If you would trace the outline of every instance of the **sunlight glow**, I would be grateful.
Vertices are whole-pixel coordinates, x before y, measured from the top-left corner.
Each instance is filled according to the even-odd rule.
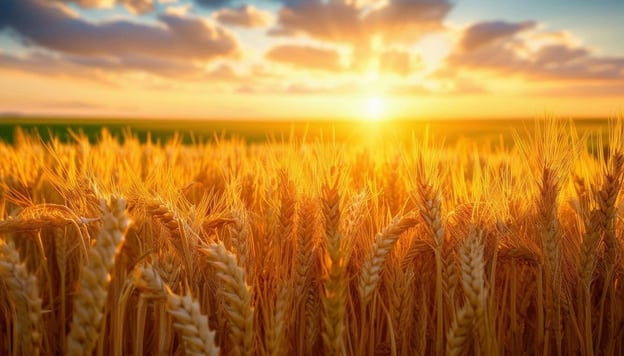
[[[365,118],[370,121],[378,121],[384,118],[385,112],[385,105],[383,99],[379,96],[375,96],[368,99],[367,104],[367,109]]]

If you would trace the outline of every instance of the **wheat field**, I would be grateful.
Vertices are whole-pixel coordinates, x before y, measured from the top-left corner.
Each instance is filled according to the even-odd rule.
[[[614,120],[604,132],[578,133],[570,121],[537,120],[535,130],[516,133],[513,145],[478,144],[467,139],[447,146],[438,138],[420,135],[404,141],[344,142],[295,138],[249,145],[239,138],[183,145],[178,136],[162,144],[143,143],[128,133],[122,140],[104,131],[95,144],[79,133],[68,143],[20,133],[12,145],[0,143],[0,348],[1,355],[500,355],[622,354],[624,350],[623,224],[620,192],[624,175],[624,125]]]

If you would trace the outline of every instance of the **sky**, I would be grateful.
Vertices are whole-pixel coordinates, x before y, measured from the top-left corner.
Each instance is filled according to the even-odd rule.
[[[624,0],[612,0],[243,0],[0,0],[0,114],[11,114],[83,117],[235,119],[359,119],[518,118],[542,116],[546,113],[564,117],[614,117],[624,112]]]

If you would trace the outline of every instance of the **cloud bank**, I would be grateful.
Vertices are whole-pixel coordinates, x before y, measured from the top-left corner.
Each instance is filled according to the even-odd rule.
[[[522,82],[527,92],[568,95],[585,87],[597,96],[620,92],[624,85],[624,57],[605,54],[566,31],[550,30],[537,20],[511,21],[500,19],[488,19],[466,24],[450,24],[447,19],[455,3],[449,0],[271,0],[267,1],[193,0],[0,0],[0,36],[11,38],[15,45],[0,52],[0,71],[11,70],[51,77],[82,78],[110,84],[118,74],[139,72],[173,84],[188,82],[210,85],[215,84],[232,92],[297,94],[316,93],[344,94],[375,89],[402,96],[443,95],[485,95],[492,86],[512,80]],[[439,60],[430,61],[431,49],[418,46],[431,35],[447,36],[448,44]],[[100,8],[116,16],[93,16]]]

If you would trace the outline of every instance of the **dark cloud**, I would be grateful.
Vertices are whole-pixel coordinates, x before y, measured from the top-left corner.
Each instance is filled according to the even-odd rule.
[[[67,56],[62,59],[69,63],[88,68],[102,70],[108,72],[140,71],[175,79],[187,79],[200,78],[202,73],[200,69],[186,61],[161,59],[147,56],[127,56],[119,58],[93,57]]]
[[[449,56],[446,61],[446,66],[440,73],[446,76],[453,76],[458,72],[467,70],[493,73],[497,75],[511,75],[543,81],[550,80],[582,80],[605,81],[624,80],[624,57],[607,57],[596,55],[593,51],[586,47],[571,44],[563,38],[538,33],[534,31],[520,37],[521,33],[531,28],[535,28],[535,24],[527,22],[518,23],[488,22],[471,26],[466,31],[460,44]],[[500,34],[495,33],[494,29],[498,29]]]
[[[286,6],[278,12],[278,21],[279,25],[278,30],[288,33],[300,33],[308,35],[311,37],[339,42],[346,42],[353,41],[354,38],[362,36],[358,8],[353,5],[349,5],[336,1],[329,3],[325,3],[318,1],[306,1],[294,5]]]
[[[230,0],[195,0],[196,3],[204,7],[214,9],[222,8],[223,7],[228,6],[234,1]]]
[[[77,18],[55,6],[36,0],[4,0],[0,5],[0,12],[5,14],[0,20],[0,27],[8,27],[28,42],[57,51],[82,56],[104,56],[108,57],[147,56],[183,59],[200,59],[205,60],[236,55],[239,50],[239,44],[235,36],[226,30],[199,18],[189,18],[165,14],[158,16],[159,25],[148,25],[122,20],[94,23]]]
[[[122,58],[88,57],[53,54],[42,52],[36,52],[21,56],[17,56],[4,53],[0,53],[0,69],[5,70],[13,70],[53,77],[65,77],[97,82],[101,84],[118,86],[125,84],[121,82],[117,83],[115,75],[136,72],[142,72],[165,78],[183,81],[200,81],[207,80],[224,82],[242,80],[242,76],[237,73],[228,64],[220,64],[209,70],[194,65],[188,61],[161,59],[151,57],[127,56]]]
[[[16,56],[4,53],[0,53],[0,70],[5,71],[19,71],[27,73],[50,77],[80,79],[109,86],[117,86],[117,84],[109,78],[98,68],[91,68],[83,66],[66,59],[65,57],[46,53],[36,52],[26,56]]]
[[[391,0],[386,6],[370,11],[365,17],[365,25],[369,28],[376,32],[383,34],[385,41],[392,42],[393,37],[403,41],[411,41],[431,31],[443,29],[442,22],[452,7],[451,2],[440,0]]]
[[[340,57],[338,52],[334,50],[300,45],[279,45],[269,50],[266,54],[267,59],[277,62],[286,63],[299,68],[332,71],[336,71],[340,70]]]
[[[535,61],[543,65],[547,66],[552,64],[557,65],[571,62],[577,59],[582,59],[590,55],[591,53],[587,48],[571,48],[566,45],[550,45],[540,48],[535,54]]]
[[[356,1],[338,0],[329,1],[315,0],[286,1],[285,6],[278,12],[278,27],[274,32],[302,34],[322,40],[360,45],[368,45],[375,36],[381,36],[384,42],[390,43],[397,42],[411,42],[432,31],[441,29],[443,20],[452,7],[451,2],[444,0],[389,0],[385,5],[375,6],[375,3],[366,5]]]
[[[270,14],[264,11],[258,9],[253,6],[246,4],[236,8],[228,8],[222,9],[214,13],[213,17],[222,24],[236,26],[251,28],[261,28],[269,25],[271,18]]]
[[[460,45],[463,50],[470,51],[477,49],[479,47],[487,45],[494,41],[512,37],[518,33],[535,27],[537,23],[530,21],[513,23],[502,21],[492,21],[490,22],[483,22],[475,24],[466,29],[461,40]]]

